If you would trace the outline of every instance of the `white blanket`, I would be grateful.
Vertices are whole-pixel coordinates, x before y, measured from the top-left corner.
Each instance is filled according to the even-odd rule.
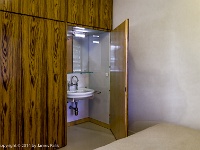
[[[189,128],[181,126],[169,124],[159,124],[154,126],[153,126],[135,134],[123,139],[119,140],[107,145],[100,148],[94,149],[97,150],[200,150],[200,130],[196,130]]]

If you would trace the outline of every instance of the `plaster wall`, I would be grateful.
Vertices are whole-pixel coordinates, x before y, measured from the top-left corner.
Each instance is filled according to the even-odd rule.
[[[129,65],[128,63],[129,74],[129,130],[135,132],[136,132],[159,122],[169,122],[200,129],[200,76],[200,22],[200,0],[175,0],[171,1],[159,0],[114,0],[113,25],[114,28],[129,17],[130,23],[129,48]]]

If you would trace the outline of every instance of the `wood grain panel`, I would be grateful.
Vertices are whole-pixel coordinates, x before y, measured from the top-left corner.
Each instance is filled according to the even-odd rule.
[[[83,25],[95,27],[99,27],[99,20],[100,22],[99,18],[100,20],[99,13],[99,0],[86,0],[85,2],[84,0],[84,5],[83,9],[84,13],[81,15],[83,15],[82,18],[84,18],[82,22]]]
[[[0,144],[33,144],[38,145],[57,144],[61,147],[65,146],[67,138],[66,133],[67,129],[66,118],[66,66],[65,31],[65,24],[60,22],[27,16],[8,13],[0,12],[0,17],[2,20],[0,23]],[[33,149],[30,145],[26,149],[28,150]],[[46,148],[44,147],[40,150],[47,149],[55,149],[53,148]],[[20,150],[24,148],[20,147]]]
[[[36,144],[43,144],[45,143],[44,139],[45,135],[44,130],[44,122],[45,118],[44,118],[46,107],[45,109],[46,94],[45,96],[46,91],[45,72],[45,61],[43,53],[44,49],[45,42],[44,33],[45,35],[44,24],[44,20],[32,17],[24,16],[22,18],[22,62],[22,92],[22,115],[21,113],[22,121],[22,127],[20,131],[22,138],[19,143]],[[26,149],[31,149],[30,147]]]
[[[67,3],[67,22],[71,24],[72,25],[78,25],[88,27],[90,28],[103,30],[107,31],[112,29],[112,18],[113,4],[113,0],[68,0]]]
[[[66,1],[64,0],[22,0],[1,0],[0,3],[0,10],[8,11],[18,13],[34,16],[46,18],[63,21],[65,21],[66,15]]]
[[[20,11],[20,6],[21,0],[1,0],[0,3],[0,10],[8,11],[13,12],[19,13]]]
[[[0,16],[1,20],[0,25],[0,144],[13,144],[18,143],[18,121],[18,109],[17,107],[20,102],[20,88],[21,90],[20,81],[20,77],[21,73],[20,70],[20,64],[21,64],[20,60],[21,38],[20,31],[21,27],[20,16],[13,14],[8,13],[0,12]]]
[[[128,76],[127,67],[127,63],[128,43],[128,20],[127,20],[121,24],[111,32],[111,38],[110,65],[111,65],[110,72],[110,124],[111,130],[113,133],[116,139],[118,139],[123,138],[127,136],[128,120],[128,90],[127,92],[128,87],[127,74]]]
[[[46,5],[47,11],[46,9],[47,15],[46,13],[45,17],[57,20],[65,21],[66,16],[66,12],[65,12],[67,8],[66,7],[66,0],[46,0],[47,7]],[[40,1],[42,0],[38,0]]]
[[[37,16],[44,17],[47,12],[46,3],[46,1],[44,0],[23,0],[25,1],[21,2],[21,12],[22,14],[26,14],[34,16]]]
[[[100,17],[99,21],[100,23],[99,27],[102,28],[109,30],[113,29],[112,28],[112,20],[113,4],[113,0],[99,0],[99,13]]]
[[[47,63],[47,114],[47,120],[46,124],[48,128],[47,133],[47,138],[48,136],[47,143],[50,144],[57,144],[61,147],[66,145],[67,134],[66,133],[67,126],[66,115],[66,60],[66,50],[65,46],[66,38],[65,23],[58,22],[52,21],[47,21],[47,51],[46,55]]]
[[[66,9],[65,0],[23,0],[25,1],[21,2],[21,11],[20,13],[34,16],[47,18],[57,20],[64,21],[66,17],[64,16],[66,15],[65,12]]]
[[[75,24],[83,24],[83,19],[86,19],[82,17],[84,17],[84,6],[85,8],[84,2],[86,1],[82,0],[67,0],[67,22]]]

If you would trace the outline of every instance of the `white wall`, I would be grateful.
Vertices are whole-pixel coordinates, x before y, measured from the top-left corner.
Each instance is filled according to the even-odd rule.
[[[170,122],[187,126],[200,129],[200,47],[200,0],[175,0],[171,1],[161,0],[114,0],[114,20],[113,24],[114,28],[126,19],[130,18],[129,61],[129,130],[139,130],[157,122]]]

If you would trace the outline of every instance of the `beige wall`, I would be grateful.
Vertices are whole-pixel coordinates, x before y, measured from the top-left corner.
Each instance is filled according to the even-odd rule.
[[[114,19],[113,26],[115,27],[128,18],[130,19],[129,72],[129,130],[136,130],[153,124],[156,122],[171,122],[184,125],[195,128],[200,128],[200,0],[172,0],[168,1],[164,0],[114,0]]]

